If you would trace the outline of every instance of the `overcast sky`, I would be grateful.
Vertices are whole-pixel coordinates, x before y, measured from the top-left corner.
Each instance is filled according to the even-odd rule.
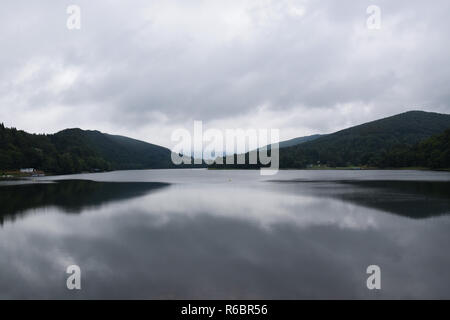
[[[193,120],[202,120],[207,128],[279,128],[282,139],[318,133],[327,133],[353,125],[413,109],[450,113],[450,82],[449,1],[373,0],[273,0],[203,0],[116,1],[108,0],[37,1],[3,0],[0,12],[0,122],[34,133],[53,133],[68,127],[77,127],[124,135],[171,147],[170,137],[173,130],[182,127],[192,130]],[[68,15],[65,10],[73,3],[81,8],[81,30],[69,30],[66,26]],[[368,5],[378,5],[381,10],[381,30],[371,30],[366,27]]]

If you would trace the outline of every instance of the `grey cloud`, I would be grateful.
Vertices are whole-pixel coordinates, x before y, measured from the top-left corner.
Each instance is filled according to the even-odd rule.
[[[450,4],[443,0],[428,3],[424,1],[376,1],[382,12],[382,30],[376,31],[365,28],[367,3],[360,1],[211,1],[135,1],[131,4],[120,1],[70,1],[29,3],[24,1],[6,1],[0,14],[2,49],[0,53],[0,117],[36,129],[20,114],[46,111],[50,107],[56,109],[55,114],[48,113],[48,124],[42,123],[42,132],[52,127],[49,122],[84,127],[86,116],[109,123],[110,129],[119,124],[129,132],[166,119],[176,123],[191,119],[220,122],[231,117],[249,117],[263,105],[275,112],[288,110],[292,113],[321,110],[316,132],[334,130],[334,112],[340,112],[343,105],[355,112],[367,110],[361,117],[343,118],[337,126],[388,115],[416,107],[448,113],[450,69],[446,67],[450,49],[446,34],[450,27],[446,14],[450,8]],[[81,6],[82,12],[82,30],[69,32],[65,26],[66,17],[65,8],[73,2]],[[18,80],[20,73],[26,74]]]

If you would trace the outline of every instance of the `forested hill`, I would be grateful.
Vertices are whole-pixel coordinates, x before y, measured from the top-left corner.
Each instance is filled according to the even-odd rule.
[[[401,146],[405,147],[412,146],[433,135],[441,133],[450,127],[450,115],[419,111],[412,111],[356,126],[296,146],[280,149],[280,165],[285,168],[299,168],[319,164],[332,167],[357,166],[367,166],[380,167],[386,154],[396,147]]]
[[[450,128],[443,133],[436,135],[421,142],[411,147],[407,146],[398,146],[385,154],[381,162],[381,167],[423,167],[436,169],[441,168],[450,169]]]
[[[171,152],[169,149],[156,145],[122,136],[105,134],[98,131],[84,131],[80,129],[66,129],[50,137],[56,147],[64,152],[70,151],[74,146],[85,147],[91,149],[103,159],[110,163],[112,169],[136,169],[159,168],[167,168],[172,167],[171,156]]]
[[[425,144],[418,144],[436,134],[442,134],[445,130],[450,128],[450,115],[419,111],[411,111],[345,129],[328,135],[314,136],[312,140],[279,149],[280,161],[280,168],[335,167],[377,167],[381,168],[390,167],[408,167],[417,166],[433,168],[448,168],[448,154],[439,151],[440,146],[448,146],[448,134],[436,137]],[[245,154],[246,165],[228,165],[212,164],[211,168],[257,168],[261,165],[248,165],[249,153]],[[430,153],[426,158],[424,154],[425,150]]]
[[[125,137],[106,134],[96,131],[86,131],[79,129],[69,129],[50,135],[41,135],[31,134],[12,128],[6,128],[0,123],[0,170],[16,170],[22,168],[33,168],[50,173],[59,174],[76,173],[86,171],[97,171],[127,169],[172,168],[171,150],[160,146]]]

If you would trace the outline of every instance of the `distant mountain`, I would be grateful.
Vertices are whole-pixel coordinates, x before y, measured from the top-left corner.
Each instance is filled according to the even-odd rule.
[[[419,111],[412,111],[356,126],[295,146],[281,149],[280,154],[280,165],[285,168],[300,168],[320,163],[331,167],[350,166],[379,166],[384,154],[398,145],[411,146],[431,136],[442,132],[450,127],[450,115]]]
[[[5,128],[1,123],[0,128],[0,170],[16,170],[22,168],[35,168],[49,173],[60,174],[75,173],[87,171],[96,171],[130,169],[170,168],[174,167],[171,160],[171,151],[167,148],[125,137],[106,134],[96,131],[87,131],[79,129],[67,129],[51,135],[41,135],[31,134],[11,128]]]

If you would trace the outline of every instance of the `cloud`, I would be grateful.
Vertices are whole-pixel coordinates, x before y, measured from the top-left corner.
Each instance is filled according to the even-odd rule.
[[[450,6],[447,1],[439,0],[431,4],[420,1],[377,1],[382,17],[380,30],[369,30],[366,26],[366,9],[372,2],[346,0],[337,2],[331,0],[247,1],[150,1],[138,0],[128,3],[121,1],[42,1],[35,3],[18,0],[5,2],[0,13],[0,36],[2,40],[0,79],[0,119],[8,125],[35,132],[53,132],[68,127],[79,127],[127,135],[171,147],[170,132],[178,127],[192,128],[192,120],[203,120],[207,125],[219,128],[280,128],[283,139],[319,132],[323,133],[412,109],[421,109],[448,113],[450,69],[446,67],[450,50],[446,34],[450,27],[446,14]],[[75,3],[81,7],[81,30],[71,31],[66,28],[66,7]]]

